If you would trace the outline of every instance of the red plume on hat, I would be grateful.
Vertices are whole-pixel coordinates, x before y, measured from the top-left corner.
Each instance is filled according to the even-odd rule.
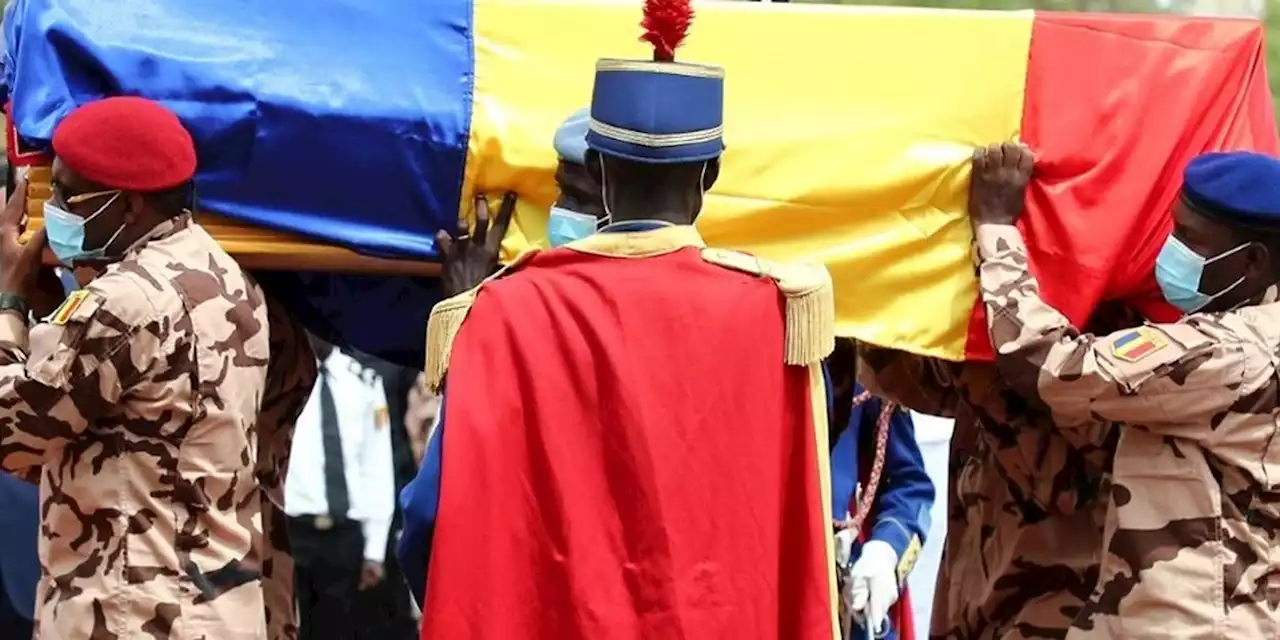
[[[694,15],[690,0],[644,0],[642,27],[646,30],[640,40],[650,43],[654,48],[654,61],[673,62],[675,50],[683,43]]]

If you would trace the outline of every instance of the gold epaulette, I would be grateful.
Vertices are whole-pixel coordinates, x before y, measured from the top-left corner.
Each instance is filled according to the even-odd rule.
[[[832,279],[824,265],[808,263],[783,263],[764,260],[748,254],[729,250],[708,248],[702,250],[702,256],[707,262],[753,275],[768,277],[774,281],[786,299],[785,363],[789,365],[804,366],[820,362],[833,352],[835,341],[834,293]]]
[[[430,314],[426,334],[426,358],[424,366],[425,384],[431,392],[436,393],[440,391],[449,366],[453,342],[481,289],[491,281],[508,275],[528,261],[532,256],[538,253],[539,249],[531,249],[521,254],[509,264],[471,289],[441,301],[434,306]]]

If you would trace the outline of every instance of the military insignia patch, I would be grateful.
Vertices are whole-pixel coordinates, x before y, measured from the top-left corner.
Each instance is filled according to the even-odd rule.
[[[379,430],[389,425],[389,410],[385,407],[381,407],[375,410],[375,428]]]
[[[1155,330],[1148,327],[1141,327],[1125,333],[1112,342],[1112,355],[1119,360],[1132,363],[1140,361],[1151,354],[1159,351],[1167,346],[1167,340]]]
[[[65,325],[72,316],[91,295],[89,291],[84,289],[80,289],[71,293],[64,301],[49,317],[48,323],[59,326]]]

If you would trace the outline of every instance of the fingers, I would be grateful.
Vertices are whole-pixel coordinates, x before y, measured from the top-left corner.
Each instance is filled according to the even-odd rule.
[[[848,564],[850,560],[852,552],[852,548],[855,538],[854,533],[850,530],[846,529],[838,532],[835,537],[835,553],[837,562],[843,570]]]
[[[451,255],[454,247],[454,242],[452,237],[448,232],[441,230],[436,233],[435,240],[437,245],[442,256],[447,256]]]
[[[507,192],[504,196],[498,212],[497,218],[494,222],[490,240],[493,245],[490,249],[495,250],[499,249],[503,239],[506,234],[514,215],[517,201],[517,196],[515,192]]]
[[[489,213],[487,201],[482,195],[476,197],[475,203],[476,221],[476,225],[473,234],[473,240],[478,245],[485,245],[489,224]]]
[[[988,162],[987,164],[988,168],[993,169],[1004,166],[1005,159],[1004,156],[1004,148],[1002,144],[993,144],[987,147]]]
[[[42,257],[47,244],[47,233],[46,228],[42,227],[31,237],[23,248],[24,253],[33,256],[33,259],[38,262]]]
[[[866,609],[870,600],[870,588],[869,581],[864,579],[855,579],[851,591],[851,603],[850,607],[852,611],[862,611]]]
[[[972,156],[973,172],[979,173],[1003,168],[1017,170],[1023,173],[1029,172],[1034,168],[1035,160],[1035,154],[1027,145],[1019,141],[1014,140],[989,145],[975,149]]]
[[[1014,168],[1018,167],[1028,150],[1019,141],[1006,141],[1001,146],[1001,150],[1003,165],[1008,168]]]
[[[988,162],[987,147],[977,147],[972,154],[972,169],[974,174],[980,174],[986,170]]]
[[[869,624],[874,630],[876,634],[880,634],[884,632],[884,628],[887,622],[889,604],[882,598],[878,598],[873,596],[869,599],[867,617]]]
[[[18,181],[12,194],[6,204],[3,218],[0,218],[0,239],[7,245],[16,245],[23,230],[23,221],[26,215],[26,201],[27,185],[26,178],[24,177]]]
[[[1020,153],[1016,168],[1023,173],[1030,173],[1034,168],[1036,157],[1034,152],[1028,146],[1019,143]]]

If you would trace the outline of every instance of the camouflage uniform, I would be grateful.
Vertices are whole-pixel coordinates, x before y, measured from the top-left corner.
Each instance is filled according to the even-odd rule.
[[[270,361],[268,365],[265,392],[257,424],[258,450],[256,474],[260,486],[263,533],[266,555],[262,562],[263,589],[268,637],[272,640],[292,640],[298,637],[299,630],[294,592],[294,567],[287,531],[283,491],[296,423],[317,381],[317,362],[305,331],[289,313],[269,297],[267,307],[270,332]]]
[[[1280,306],[1271,292],[1264,304],[1222,313],[1195,313],[1174,324],[1150,325],[1096,337],[1077,333],[1063,316],[1039,299],[1038,284],[1028,271],[1026,247],[1014,226],[982,225],[977,231],[981,261],[980,279],[1000,368],[1012,388],[1047,405],[1064,432],[1100,417],[1124,423],[1117,450],[1099,582],[1068,638],[1280,638],[1280,485],[1279,466],[1277,353],[1280,342]]]
[[[183,215],[158,226],[30,333],[17,314],[0,315],[0,466],[12,470],[41,468],[42,533],[39,550],[42,572],[36,608],[36,637],[52,640],[137,638],[246,639],[267,637],[263,613],[261,495],[254,474],[258,451],[255,422],[263,397],[268,361],[268,314],[262,292],[202,228]]]
[[[1110,424],[1096,423],[1091,429],[1060,433],[1053,430],[1048,413],[1033,410],[1000,380],[994,365],[986,363],[953,363],[865,345],[861,345],[861,378],[870,388],[918,411],[956,419],[951,451],[951,474],[946,545],[937,581],[930,631],[933,638],[963,640],[1064,638],[1097,579],[1106,501],[1098,498],[1108,476]]]

